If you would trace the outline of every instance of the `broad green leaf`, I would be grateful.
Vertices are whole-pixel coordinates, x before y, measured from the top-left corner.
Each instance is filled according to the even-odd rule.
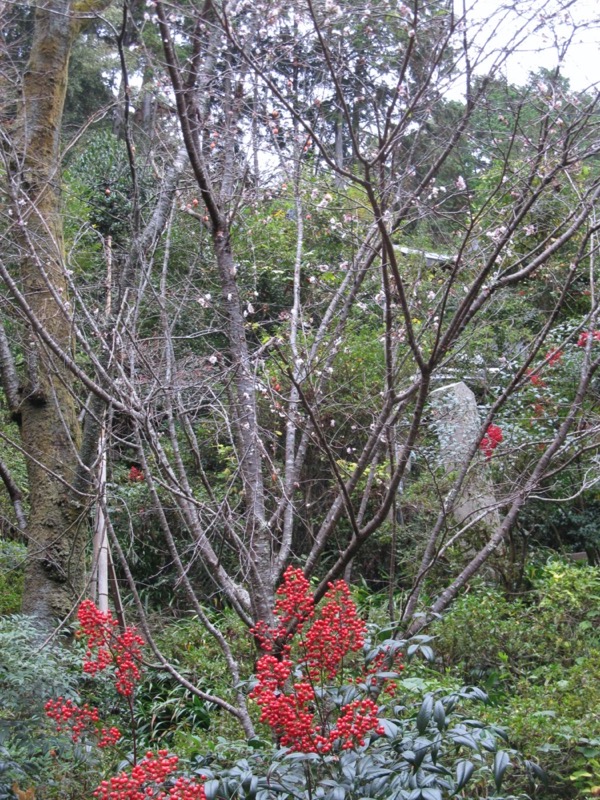
[[[421,794],[422,800],[442,800],[442,794],[440,790],[436,788],[430,787],[429,788],[425,788],[421,790]]]
[[[427,695],[424,699],[416,719],[416,725],[419,733],[423,734],[426,730],[429,723],[432,717],[434,701],[433,695]]]
[[[503,778],[510,761],[508,754],[504,751],[498,751],[495,755],[493,767],[493,774],[497,789],[499,790],[502,784]]]
[[[458,792],[464,787],[471,777],[475,769],[473,763],[467,760],[459,761],[456,767],[456,791]]]
[[[434,709],[433,716],[436,724],[439,730],[442,731],[446,728],[446,715],[444,706],[441,700],[437,700],[435,704]]]

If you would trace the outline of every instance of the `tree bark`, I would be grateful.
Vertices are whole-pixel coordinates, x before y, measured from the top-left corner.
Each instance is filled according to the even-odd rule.
[[[28,63],[24,74],[22,98],[17,127],[16,158],[12,177],[19,208],[24,209],[19,216],[20,275],[22,288],[33,312],[41,324],[68,355],[74,355],[68,304],[60,194],[60,135],[71,48],[86,15],[96,10],[89,4],[80,8],[69,0],[50,0],[36,9],[33,39]],[[76,472],[80,431],[72,376],[64,364],[49,352],[32,329],[27,343],[38,373],[23,385],[20,407],[22,444],[27,457],[30,510],[28,530],[29,551],[24,584],[23,611],[34,616],[40,624],[47,626],[68,613],[83,590],[85,581],[85,535],[82,529],[85,508],[72,488]]]

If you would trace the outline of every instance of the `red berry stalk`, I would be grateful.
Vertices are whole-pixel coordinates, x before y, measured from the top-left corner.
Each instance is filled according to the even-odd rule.
[[[93,792],[93,796],[99,800],[147,800],[151,797],[155,800],[207,800],[203,785],[194,780],[183,777],[178,777],[170,788],[165,788],[164,783],[170,778],[177,769],[179,757],[170,754],[165,750],[161,750],[156,753],[148,752],[142,760],[129,771],[124,771],[104,782]]]
[[[270,725],[282,745],[296,752],[328,754],[333,748],[350,749],[364,745],[366,735],[373,732],[384,733],[377,716],[378,708],[372,699],[357,700],[343,707],[335,721],[330,719],[332,711],[323,704],[321,691],[327,684],[342,678],[344,661],[348,655],[363,649],[366,626],[359,616],[345,581],[337,581],[329,585],[323,608],[316,614],[309,584],[301,570],[288,566],[273,610],[279,622],[274,629],[258,624],[253,631],[265,654],[258,660],[256,673],[257,683],[250,695],[261,708],[261,721]],[[286,627],[292,622],[296,623],[294,635],[287,633]],[[292,649],[294,636],[296,640],[294,664]]]

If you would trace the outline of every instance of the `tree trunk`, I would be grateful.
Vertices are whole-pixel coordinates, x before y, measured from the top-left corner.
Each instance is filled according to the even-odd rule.
[[[70,0],[50,0],[36,9],[34,33],[29,60],[24,74],[22,100],[17,127],[16,166],[12,177],[20,212],[21,283],[31,311],[65,353],[72,355],[73,347],[65,265],[60,195],[60,134],[71,48],[82,22]],[[23,612],[34,615],[43,626],[69,613],[85,586],[85,535],[82,529],[85,518],[84,506],[72,489],[76,471],[80,431],[72,377],[66,367],[47,350],[32,329],[27,344],[30,369],[23,388],[20,411],[22,444],[27,457],[30,509],[28,530],[29,551],[24,584]],[[88,4],[82,11],[94,11]]]

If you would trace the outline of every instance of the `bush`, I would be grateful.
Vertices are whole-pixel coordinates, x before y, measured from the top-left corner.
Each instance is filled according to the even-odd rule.
[[[17,615],[0,619],[0,694],[2,701],[0,708],[0,799],[14,797],[11,788],[13,782],[22,787],[33,783],[46,785],[48,798],[53,785],[58,797],[69,797],[63,764],[57,774],[56,756],[65,746],[64,738],[53,735],[44,712],[44,704],[53,694],[77,698],[77,679],[75,671],[80,660],[73,652],[53,642],[44,645],[38,630],[28,617]]]
[[[515,752],[506,746],[506,736],[502,730],[472,718],[473,705],[486,699],[484,693],[470,687],[449,695],[427,694],[422,701],[390,705],[390,716],[381,719],[385,734],[372,734],[361,747],[327,754],[291,752],[287,750],[266,750],[239,760],[233,767],[223,768],[217,763],[197,765],[196,773],[208,777],[205,787],[207,800],[283,800],[287,798],[331,800],[358,800],[362,798],[385,798],[389,800],[442,800],[453,797],[489,797],[492,791],[497,798],[529,798],[529,793],[506,794],[501,791],[509,767],[515,769],[532,787],[544,777],[537,764],[521,760]]]
[[[466,679],[494,680],[508,691],[526,674],[551,662],[565,668],[573,666],[576,659],[596,651],[600,644],[600,569],[557,561],[552,561],[531,575],[532,589],[519,598],[509,598],[497,589],[482,585],[458,600],[442,621],[435,626],[436,649],[445,666],[460,671]]]
[[[457,679],[477,680],[489,692],[491,702],[484,715],[489,724],[501,722],[510,729],[513,744],[529,758],[540,759],[550,774],[549,796],[587,798],[586,779],[591,786],[595,780],[594,761],[600,754],[600,749],[589,742],[600,740],[600,719],[597,713],[600,701],[600,569],[561,561],[552,561],[530,573],[531,590],[521,598],[510,599],[497,590],[481,585],[458,601],[448,615],[435,625],[436,643],[443,669]]]
[[[256,703],[266,735],[245,744],[256,750],[232,762],[236,747],[229,747],[225,759],[219,750],[187,762],[165,749],[141,753],[138,704],[142,677],[143,641],[133,627],[120,632],[115,619],[86,599],[79,608],[80,635],[87,641],[83,663],[85,674],[115,684],[114,710],[120,708],[124,724],[130,726],[130,734],[124,736],[114,727],[108,729],[104,711],[57,697],[44,706],[60,732],[68,735],[74,745],[85,744],[89,756],[87,766],[71,753],[70,760],[57,757],[54,776],[69,769],[83,798],[91,779],[104,766],[97,748],[131,745],[132,750],[117,768],[115,755],[106,764],[109,776],[92,793],[101,800],[154,797],[196,800],[317,800],[359,800],[368,796],[396,800],[444,800],[469,791],[473,797],[488,797],[492,790],[499,796],[509,767],[516,767],[520,780],[518,794],[501,794],[504,799],[530,797],[520,788],[525,778],[533,788],[542,774],[536,764],[523,761],[506,743],[506,735],[497,726],[471,718],[473,703],[487,700],[484,693],[471,687],[452,692],[441,690],[421,694],[402,677],[404,655],[434,658],[426,635],[405,643],[386,637],[386,631],[366,628],[343,580],[330,584],[321,607],[315,609],[309,585],[300,570],[289,567],[275,599],[275,627],[258,624],[252,632],[262,651],[248,698]],[[192,704],[177,696],[175,705],[181,712],[175,725],[189,726]],[[47,779],[43,784],[42,797],[55,797]],[[205,714],[195,718],[205,725]]]

